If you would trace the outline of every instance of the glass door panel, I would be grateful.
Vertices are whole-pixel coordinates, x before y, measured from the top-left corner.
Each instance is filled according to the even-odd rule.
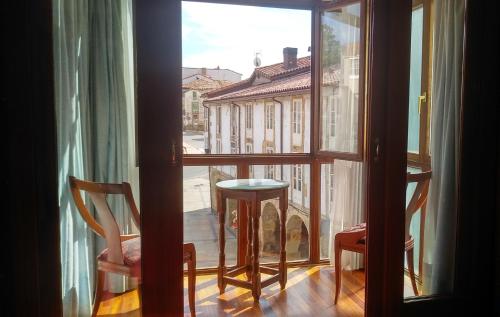
[[[360,154],[362,131],[362,118],[363,56],[362,51],[360,15],[361,3],[355,3],[349,5],[322,12],[321,17],[321,29],[320,72],[319,76],[320,88],[320,151],[339,152],[354,154]]]

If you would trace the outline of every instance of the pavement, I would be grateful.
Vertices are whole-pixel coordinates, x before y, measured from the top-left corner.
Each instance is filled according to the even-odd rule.
[[[209,166],[184,166],[183,173],[184,233],[184,242],[194,242],[197,255],[197,268],[210,267],[216,267],[218,264],[219,247],[218,246],[218,219],[211,209],[211,204],[209,174]],[[204,148],[203,133],[191,131],[183,132],[183,145],[186,154],[204,154]],[[236,263],[236,256],[237,244],[235,235],[226,229],[226,243],[225,252],[227,265],[231,265]]]

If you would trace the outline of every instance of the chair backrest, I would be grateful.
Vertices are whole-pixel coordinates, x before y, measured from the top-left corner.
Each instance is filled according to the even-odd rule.
[[[416,187],[406,208],[405,233],[405,241],[408,241],[410,238],[409,229],[411,220],[415,212],[416,212],[426,203],[428,194],[429,184],[431,177],[431,171],[424,171],[426,172],[414,173],[407,173],[407,179],[406,186],[408,189],[408,185],[412,183],[416,183]]]
[[[133,220],[138,228],[140,228],[140,216],[132,194],[130,184],[125,182],[120,184],[98,183],[88,181],[80,180],[70,175],[69,179],[70,187],[74,201],[80,214],[94,232],[100,236],[105,238],[108,250],[108,261],[114,263],[123,264],[123,256],[121,246],[121,237],[118,225],[112,213],[106,198],[108,194],[124,195],[125,199],[128,204],[131,211]],[[85,204],[80,191],[86,192],[89,196],[99,216],[100,224],[93,216]]]

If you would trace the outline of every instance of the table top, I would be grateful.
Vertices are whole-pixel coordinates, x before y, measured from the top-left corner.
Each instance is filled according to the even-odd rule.
[[[279,181],[271,179],[235,179],[231,180],[227,180],[216,183],[216,187],[218,188],[230,190],[244,190],[248,191],[263,190],[270,190],[286,188],[289,186],[289,183],[285,181]]]

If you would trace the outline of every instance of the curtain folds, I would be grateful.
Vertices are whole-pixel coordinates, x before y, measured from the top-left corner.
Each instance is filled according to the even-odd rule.
[[[335,160],[333,167],[333,196],[330,220],[330,260],[332,265],[334,265],[335,256],[334,247],[334,238],[337,233],[365,221],[365,215],[364,204],[365,200],[364,171],[364,163],[351,161]],[[361,254],[353,252],[343,252],[341,266],[349,270],[357,269],[363,266],[363,259]]]
[[[132,33],[131,0],[120,1],[104,0],[80,1],[60,1],[53,1],[53,18],[55,85],[58,142],[59,188],[63,306],[65,316],[89,316],[91,308],[96,255],[104,246],[85,224],[74,205],[68,183],[68,176],[73,175],[79,178],[101,182],[116,182],[129,181],[130,159],[134,138],[128,129],[133,115],[133,88],[132,67],[126,64],[133,60],[129,55],[131,42],[124,43],[124,39]],[[124,209],[123,202],[118,200],[109,202],[123,233],[132,232],[130,214]]]
[[[464,0],[441,0],[434,2],[434,17],[435,15],[432,78],[431,140],[430,144],[432,177],[429,190],[425,228],[424,268],[423,277],[423,294],[438,294],[449,293],[453,290],[454,262],[456,236],[457,186],[457,180],[459,151],[461,91],[462,75],[464,12]]]

